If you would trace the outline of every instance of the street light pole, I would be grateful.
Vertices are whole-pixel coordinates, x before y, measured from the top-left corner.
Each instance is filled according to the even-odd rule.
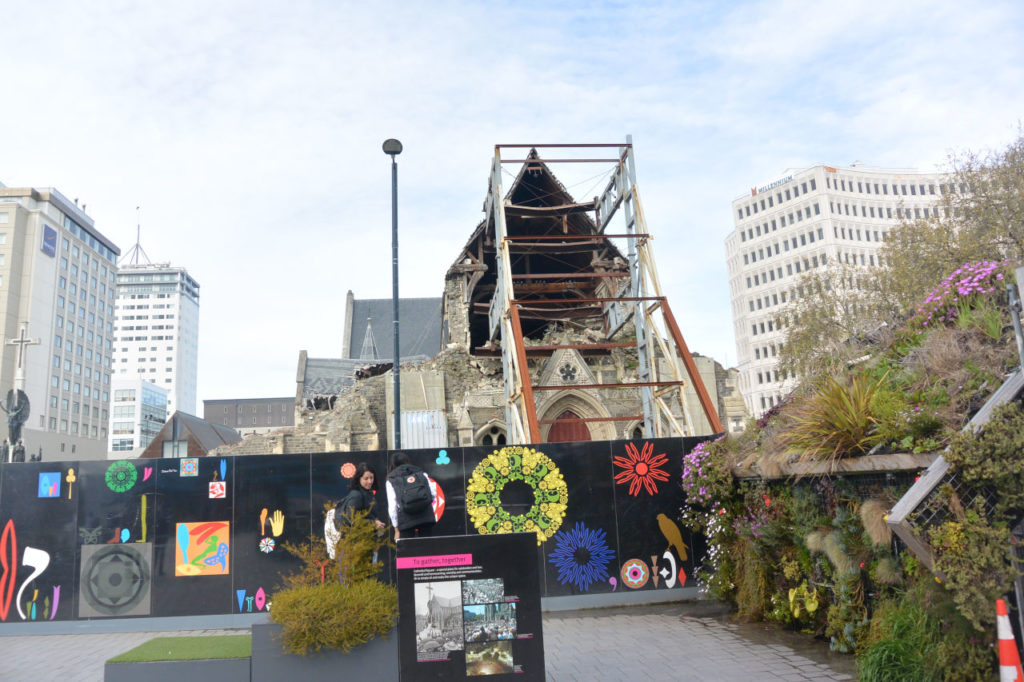
[[[396,158],[403,150],[402,144],[396,139],[390,138],[383,143],[383,151],[391,157],[392,165],[392,268],[393,290],[393,372],[394,380],[393,395],[394,419],[394,446],[396,450],[401,449],[400,386],[399,317],[398,260],[397,188],[397,163]]]

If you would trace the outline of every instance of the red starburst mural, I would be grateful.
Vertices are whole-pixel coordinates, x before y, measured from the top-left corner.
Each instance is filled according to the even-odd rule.
[[[624,469],[615,476],[616,483],[621,484],[629,483],[629,495],[638,496],[642,486],[652,496],[658,492],[657,482],[669,481],[669,474],[660,468],[669,461],[665,453],[653,455],[653,443],[645,441],[639,453],[635,444],[631,443],[625,443],[627,457],[617,456],[613,458],[613,465]]]

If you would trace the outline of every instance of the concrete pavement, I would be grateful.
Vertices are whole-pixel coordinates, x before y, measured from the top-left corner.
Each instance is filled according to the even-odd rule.
[[[853,657],[831,654],[823,643],[813,641],[802,635],[775,630],[756,624],[732,624],[720,606],[703,602],[685,602],[647,606],[544,613],[544,632],[547,679],[553,682],[632,679],[713,682],[737,680],[856,680]],[[156,636],[211,634],[244,634],[247,630],[213,629],[205,630],[55,635],[0,635],[0,680],[25,681],[95,682],[103,679],[104,661]]]

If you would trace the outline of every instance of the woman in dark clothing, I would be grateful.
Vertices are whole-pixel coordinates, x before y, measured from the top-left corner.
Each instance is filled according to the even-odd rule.
[[[381,518],[381,514],[375,498],[375,494],[377,490],[376,478],[374,473],[364,461],[357,465],[355,474],[350,481],[350,491],[339,506],[343,516],[359,511],[369,510],[367,518],[373,520],[378,529],[386,527]]]

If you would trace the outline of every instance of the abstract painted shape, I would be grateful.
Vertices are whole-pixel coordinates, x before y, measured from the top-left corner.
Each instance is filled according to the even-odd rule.
[[[153,472],[153,467],[144,467],[143,472],[143,481],[147,481],[149,479]]]
[[[639,589],[646,585],[650,576],[650,571],[648,566],[643,560],[634,558],[625,562],[621,568],[620,575],[625,584],[632,589]]]
[[[71,499],[72,492],[72,488],[73,484],[77,479],[74,468],[69,468],[65,479],[68,484],[68,499]]]
[[[435,458],[435,463],[442,466],[449,464],[451,460],[445,449],[440,450],[436,459]]]
[[[206,557],[203,561],[208,566],[221,566],[222,573],[227,573],[227,559],[229,548],[228,543],[224,542],[220,542],[217,547],[217,552],[214,556]]]
[[[50,564],[50,554],[43,550],[34,547],[26,546],[24,552],[22,562],[24,566],[32,568],[33,570],[19,588],[15,601],[19,616],[24,620],[28,619],[26,613],[21,610],[21,599],[24,592],[29,583],[44,572]]]
[[[38,475],[38,492],[37,496],[40,498],[55,498],[60,497],[61,472],[40,472]]]
[[[612,592],[616,591],[617,587],[617,582],[618,582],[615,576],[611,576],[608,580],[609,584],[611,584],[613,589]]]
[[[243,605],[246,597],[247,590],[243,589],[236,590],[236,595],[238,602],[240,613],[243,609]]]
[[[340,467],[340,473],[343,478],[347,479],[351,479],[355,474],[356,470],[356,466],[351,462],[347,462]]]
[[[551,459],[542,453],[526,446],[506,446],[486,457],[474,470],[467,484],[466,497],[466,511],[477,532],[483,534],[518,532],[536,532],[539,544],[553,536],[561,526],[568,504],[568,487],[561,473]],[[532,488],[535,504],[524,514],[511,514],[502,507],[501,494],[506,485],[519,480]]]
[[[0,566],[3,570],[0,580],[0,621],[6,621],[9,613],[10,605],[14,595],[18,564],[17,559],[17,545],[16,532],[13,519],[9,519],[0,535]]]
[[[259,546],[259,550],[266,554],[272,553],[275,548],[275,542],[271,537],[265,537],[260,540]]]
[[[175,576],[182,577],[228,574],[230,543],[230,524],[227,520],[213,522],[178,523],[176,531]],[[193,553],[187,552],[190,547]]]
[[[677,580],[678,570],[677,564],[674,556],[671,551],[667,550],[662,555],[671,565],[671,569],[663,568],[659,572],[662,577],[665,578],[666,587],[671,588],[675,586]]]
[[[130,544],[82,546],[79,612],[80,617],[107,616],[149,615],[150,611],[152,544]]]
[[[266,534],[265,526],[268,513],[268,509],[264,507],[261,511],[260,516],[261,531],[260,532],[261,536]]]
[[[428,480],[433,481],[435,485],[436,496],[433,502],[433,509],[436,521],[440,521],[444,513],[446,504],[446,498],[442,488],[438,482],[428,476]]]
[[[60,593],[61,589],[59,585],[53,587],[52,607],[51,607],[49,615],[49,620],[54,620],[57,613],[58,606],[60,602]]]
[[[220,478],[222,481],[226,480],[226,476],[227,464],[225,459],[220,460]]]
[[[138,476],[135,466],[129,462],[122,460],[110,464],[105,474],[105,480],[109,489],[117,493],[124,493],[131,489],[136,483]]]
[[[128,542],[131,536],[130,530],[126,528],[121,530],[120,537],[122,543]]]
[[[198,458],[183,458],[180,463],[180,477],[194,477],[198,476],[199,464]]]
[[[641,489],[645,489],[650,496],[658,493],[657,482],[669,481],[669,474],[660,468],[669,461],[664,453],[653,456],[654,443],[648,441],[643,444],[642,451],[638,451],[635,444],[630,442],[626,443],[625,447],[628,457],[615,456],[612,464],[624,470],[615,475],[614,480],[619,484],[629,483],[629,494],[636,497]]]
[[[147,494],[141,495],[140,508],[140,517],[142,532],[141,538],[138,542],[145,543],[147,534]]]
[[[558,581],[563,584],[571,584],[581,591],[587,591],[592,584],[609,578],[608,565],[614,558],[614,552],[608,547],[606,531],[599,529],[589,529],[580,521],[571,530],[556,532],[554,539],[556,546],[547,560],[558,568]]]
[[[255,598],[254,600],[257,611],[262,611],[266,601],[266,595],[262,587],[260,587],[255,594]]]
[[[226,483],[222,481],[209,482],[209,499],[226,499]]]
[[[688,548],[682,538],[681,531],[675,522],[668,518],[668,516],[662,513],[657,516],[658,525],[661,532],[671,547],[675,549],[678,556],[681,561],[686,561],[688,557]]]

